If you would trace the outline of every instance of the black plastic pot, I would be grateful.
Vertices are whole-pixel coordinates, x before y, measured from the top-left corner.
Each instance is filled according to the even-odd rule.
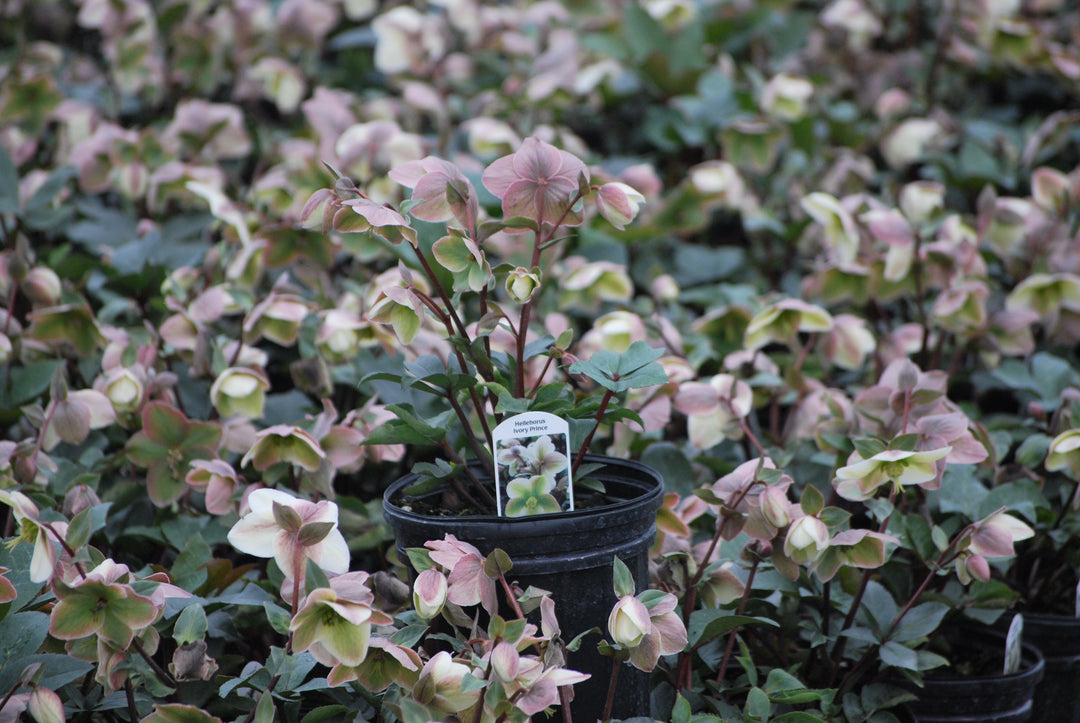
[[[413,474],[399,479],[385,491],[383,505],[384,517],[395,533],[398,554],[404,561],[406,549],[451,534],[476,546],[484,555],[499,547],[509,555],[514,565],[508,576],[524,588],[530,585],[551,591],[565,642],[595,626],[605,631],[609,612],[616,601],[612,581],[614,556],[618,556],[631,570],[639,591],[648,586],[648,550],[656,535],[655,516],[663,497],[663,481],[655,470],[636,462],[593,455],[587,461],[605,464],[603,468],[589,475],[603,483],[611,503],[600,507],[528,518],[501,518],[489,516],[432,517],[403,509],[402,490],[415,483]],[[611,660],[597,653],[598,636],[587,637],[577,652],[570,653],[566,667],[590,674],[592,678],[574,687],[573,721],[589,723],[601,717],[611,672]],[[625,665],[619,673],[613,718],[627,718],[649,714],[650,687],[647,674]]]
[[[1036,686],[1043,677],[1045,664],[1042,654],[1031,644],[1025,643],[1022,648],[1021,666],[1017,673],[1009,675],[989,675],[962,677],[945,677],[933,676],[925,679],[923,688],[909,688],[918,697],[918,701],[906,704],[912,720],[923,723],[1049,723],[1057,719],[1033,717],[1033,700]],[[1005,636],[994,633],[964,629],[962,643],[957,643],[959,649],[1004,651]]]
[[[1024,613],[1023,639],[1040,650],[1045,659],[1045,673],[1035,692],[1033,721],[1052,721],[1056,723],[1080,723],[1080,619],[1061,615]]]

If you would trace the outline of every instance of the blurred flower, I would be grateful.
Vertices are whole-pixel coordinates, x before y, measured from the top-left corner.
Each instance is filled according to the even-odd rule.
[[[1044,465],[1047,471],[1060,471],[1064,470],[1067,474],[1075,479],[1080,479],[1080,429],[1071,429],[1057,435],[1050,443]]]
[[[866,49],[872,40],[880,35],[883,30],[883,24],[874,12],[861,0],[834,0],[822,13],[820,17],[821,21],[826,27],[842,29],[846,34],[848,47],[852,50],[858,51]]]
[[[781,73],[771,78],[762,91],[760,102],[763,111],[770,116],[779,120],[791,122],[799,120],[805,115],[807,103],[813,94],[814,88],[813,84],[807,79],[790,75],[786,73]]]
[[[673,402],[675,408],[688,417],[688,433],[691,442],[699,449],[707,449],[728,438],[741,438],[742,432],[737,420],[748,415],[753,406],[753,392],[746,383],[728,374],[718,374],[703,382],[685,382],[680,385]]]
[[[819,332],[832,330],[834,323],[832,316],[822,307],[805,302],[799,299],[789,298],[770,304],[756,314],[750,321],[746,329],[743,346],[748,349],[758,349],[771,342],[787,342],[795,340],[798,332]]]
[[[833,318],[834,327],[823,335],[820,343],[824,357],[840,368],[854,370],[861,368],[868,355],[874,352],[877,346],[876,340],[872,332],[867,327],[867,321],[861,317],[848,314],[840,314]]]
[[[225,418],[239,416],[254,419],[262,418],[266,397],[266,391],[270,389],[270,383],[264,372],[258,369],[243,367],[230,367],[219,374],[212,385],[210,391],[211,400],[215,408]]]
[[[853,452],[846,466],[839,468],[836,473],[837,481],[835,487],[838,494],[848,500],[864,500],[872,496],[879,487],[891,481],[898,488],[905,485],[924,485],[939,478],[937,461],[943,459],[951,450],[951,446],[938,449],[920,452],[896,449],[886,449],[865,459],[857,452]]]
[[[942,148],[948,141],[948,136],[943,126],[936,120],[928,118],[909,118],[899,124],[882,139],[880,150],[887,163],[894,169],[901,170],[925,158],[929,151]]]

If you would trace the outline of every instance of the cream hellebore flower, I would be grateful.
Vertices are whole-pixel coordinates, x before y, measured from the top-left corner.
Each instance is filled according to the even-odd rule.
[[[814,562],[822,555],[829,544],[830,537],[828,529],[824,522],[817,517],[806,515],[794,521],[788,530],[784,544],[784,555],[797,564],[804,564]]]
[[[270,381],[261,370],[245,367],[230,367],[219,374],[211,387],[210,394],[213,405],[224,418],[239,416],[251,419],[259,419],[263,414],[266,397],[266,391],[270,389]]]
[[[534,293],[542,285],[539,272],[530,271],[524,267],[519,266],[506,273],[505,288],[509,297],[517,303],[523,304],[529,301]]]
[[[1050,443],[1044,465],[1047,471],[1064,471],[1071,477],[1080,479],[1080,429],[1070,429],[1056,436]]]
[[[802,118],[806,112],[806,106],[814,91],[813,83],[804,78],[798,77],[785,73],[780,73],[769,80],[762,92],[760,100],[761,107],[764,112],[774,118],[783,121],[796,121]]]
[[[670,655],[683,651],[688,641],[686,630],[680,617],[676,611],[678,600],[675,595],[668,593],[657,596],[654,591],[646,591],[643,596],[648,595],[649,606],[642,599],[629,595],[623,596],[616,604],[609,615],[608,628],[613,640],[619,645],[629,650],[631,664],[643,671],[652,671],[661,655]]]
[[[718,374],[703,382],[686,382],[681,384],[673,402],[675,407],[688,417],[688,435],[691,442],[699,449],[707,449],[728,438],[740,438],[742,431],[734,422],[750,413],[753,407],[753,393],[749,385],[729,374]]]
[[[938,473],[936,462],[944,458],[951,450],[950,445],[938,449],[926,451],[914,451],[895,449],[886,449],[865,459],[856,451],[849,459],[849,464],[837,470],[836,492],[846,499],[855,501],[869,499],[879,487],[891,481],[898,487],[908,485],[923,485],[937,479]]]
[[[928,118],[910,118],[903,121],[882,139],[880,149],[883,157],[891,168],[900,170],[923,159],[928,151],[944,144],[947,139],[945,128],[936,120]]]
[[[349,547],[338,527],[338,509],[336,504],[328,500],[314,502],[298,498],[282,490],[262,488],[251,492],[247,501],[250,511],[234,524],[227,536],[228,541],[240,552],[263,558],[273,557],[287,577],[294,579],[297,574],[303,575],[306,562],[309,558],[327,573],[340,574],[348,570],[350,559]]]
[[[447,600],[448,588],[448,582],[446,576],[434,567],[420,572],[414,583],[412,592],[413,606],[419,616],[425,620],[429,620],[437,616],[442,610]]]
[[[1035,311],[1051,326],[1056,322],[1062,308],[1080,310],[1080,276],[1068,273],[1056,274],[1033,274],[1016,286],[1006,299],[1005,306],[1006,310],[1029,309]]]
[[[1014,555],[1014,542],[1031,538],[1034,534],[1034,530],[1021,520],[1007,513],[1005,507],[1002,507],[971,526],[970,540],[967,550],[983,558],[1006,557]]]
[[[831,259],[839,266],[849,266],[855,263],[860,245],[860,234],[854,218],[838,199],[831,195],[823,192],[814,192],[801,199],[800,206],[808,215],[821,225],[826,248]]]
[[[834,323],[833,317],[823,308],[794,298],[788,298],[769,305],[757,313],[749,322],[744,337],[744,347],[748,349],[758,349],[773,341],[784,342],[794,340],[798,332],[820,332],[832,330]]]
[[[58,560],[57,549],[49,538],[49,534],[41,522],[39,510],[31,499],[19,491],[0,489],[0,502],[10,506],[19,526],[20,533],[16,541],[32,541],[34,545],[29,571],[31,581],[38,583],[50,581]]]
[[[458,713],[466,711],[479,701],[480,689],[472,689],[466,690],[463,684],[465,676],[473,672],[469,665],[453,660],[447,651],[439,651],[424,666],[413,688],[412,694],[414,699],[424,705],[429,705],[444,713]]]

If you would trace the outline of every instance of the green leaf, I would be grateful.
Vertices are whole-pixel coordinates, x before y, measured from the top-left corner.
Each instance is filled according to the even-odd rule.
[[[28,611],[6,616],[0,623],[0,689],[10,691],[26,667],[28,658],[36,653],[46,638],[49,631],[49,616],[43,613],[34,611]]]
[[[260,696],[255,710],[254,723],[273,723],[275,719],[275,708],[273,702],[273,697],[270,691],[264,691]]]
[[[889,641],[880,647],[879,654],[882,664],[909,670],[918,670],[918,657],[915,651],[895,641]]]
[[[309,593],[313,590],[320,588],[326,588],[330,587],[330,583],[326,574],[319,565],[309,558],[306,565],[305,580],[305,592]]]
[[[620,558],[616,556],[613,560],[613,583],[615,595],[619,598],[627,596],[633,596],[637,590],[630,570]]]
[[[730,611],[719,609],[700,609],[691,614],[690,623],[688,627],[688,637],[690,645],[695,648],[740,626],[758,624],[779,627],[779,622],[768,618],[731,614]]]
[[[817,488],[812,485],[807,485],[804,489],[800,502],[801,509],[808,516],[815,516],[823,509],[825,500],[822,494]]]
[[[755,686],[749,691],[746,704],[744,709],[747,716],[753,720],[762,723],[766,723],[769,719],[772,709],[772,705],[767,694],[760,688]]]
[[[186,606],[178,616],[173,628],[173,637],[179,646],[203,639],[207,631],[207,620],[204,608],[200,603],[195,602]]]
[[[275,632],[285,635],[289,634],[289,627],[291,620],[291,616],[289,612],[283,608],[271,602],[264,602],[263,607],[268,621]]]
[[[857,452],[864,460],[870,458],[886,449],[885,445],[881,440],[874,438],[856,438],[851,440]]]
[[[950,610],[950,606],[937,602],[928,602],[914,607],[908,612],[892,634],[891,639],[900,642],[910,641],[929,636],[937,630],[945,616]]]
[[[19,183],[17,170],[5,149],[0,146],[0,214],[17,213],[19,209],[18,187]]]

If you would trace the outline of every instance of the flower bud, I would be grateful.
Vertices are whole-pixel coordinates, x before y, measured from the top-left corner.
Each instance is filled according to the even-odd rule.
[[[667,274],[662,274],[654,278],[650,286],[650,291],[652,295],[657,301],[666,302],[678,301],[680,290],[679,285],[671,275]]]
[[[829,545],[829,535],[827,527],[820,519],[810,516],[804,516],[795,521],[789,529],[784,546],[784,555],[799,564],[803,564],[815,561]]]
[[[528,302],[541,284],[539,273],[532,272],[520,266],[508,272],[505,283],[506,290],[511,299],[520,304]]]
[[[146,391],[144,383],[132,370],[125,367],[115,367],[108,371],[104,381],[103,390],[105,395],[118,413],[123,413],[136,411],[142,403]]]
[[[419,616],[425,619],[431,619],[437,616],[441,611],[446,602],[448,589],[448,582],[446,576],[435,568],[429,568],[418,575],[413,587],[413,606]]]
[[[94,507],[102,503],[95,490],[85,484],[79,484],[72,487],[65,495],[62,508],[64,516],[70,519],[86,509]]]
[[[66,720],[62,701],[56,692],[35,684],[27,702],[27,710],[37,723],[62,723]]]
[[[643,603],[635,597],[628,595],[621,598],[616,604],[609,615],[608,628],[610,634],[616,643],[627,648],[637,647],[652,628],[649,612]]]
[[[621,230],[636,217],[641,204],[645,202],[645,197],[635,189],[628,185],[620,182],[610,182],[601,187],[597,196],[597,204],[600,214],[617,229]]]
[[[31,301],[35,307],[48,307],[60,304],[62,288],[60,279],[54,271],[46,267],[39,266],[31,269],[20,285],[21,289]]]
[[[762,514],[767,522],[774,527],[779,529],[787,526],[791,520],[789,509],[791,505],[784,490],[780,487],[770,486],[759,496]]]

